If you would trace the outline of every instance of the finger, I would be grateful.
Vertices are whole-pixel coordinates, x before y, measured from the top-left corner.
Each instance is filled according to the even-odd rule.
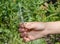
[[[34,28],[40,24],[43,24],[39,22],[26,22],[25,27],[29,29]]]
[[[23,32],[25,33],[21,33],[20,37],[23,38],[24,37],[28,37],[28,36],[27,32]]]
[[[24,31],[25,33],[25,29],[23,28],[19,28],[19,32],[23,33]]]
[[[44,30],[44,24],[43,23],[35,22],[25,22],[24,24],[24,28],[28,30],[28,31],[31,30]],[[21,27],[23,27],[22,24]]]
[[[34,28],[33,23],[34,22],[29,22],[25,24],[24,23],[25,28],[29,29],[33,29]]]
[[[44,30],[44,24],[43,23],[35,22],[29,22],[25,24],[25,28],[32,30],[32,29],[37,30]]]
[[[44,38],[44,36],[39,37],[35,37],[35,38],[32,36],[27,37],[31,40],[27,41],[27,42],[35,40],[42,38]]]
[[[30,39],[25,37],[24,36],[23,41],[26,42],[30,41]]]

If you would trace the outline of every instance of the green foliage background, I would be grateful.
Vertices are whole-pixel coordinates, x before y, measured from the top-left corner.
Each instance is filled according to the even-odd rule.
[[[49,4],[48,8],[47,9],[41,8],[41,5],[45,3],[43,2],[46,0],[0,0],[0,44],[24,44],[26,43],[22,42],[22,38],[21,40],[19,33],[20,34],[18,31],[19,23],[21,22],[20,15],[22,13],[24,18],[25,23],[26,22],[37,21],[41,22],[40,21],[44,22],[51,21],[59,21],[60,19],[60,2],[59,1],[56,3],[59,3],[55,5],[57,5],[55,8],[53,4]],[[37,40],[27,43],[25,44],[45,44],[47,43],[43,40],[45,39],[41,39]],[[23,11],[19,11],[19,9],[22,10],[23,10]],[[20,14],[18,13],[20,12]],[[59,44],[58,42],[57,44]],[[22,2],[22,3],[21,4],[21,2]],[[21,9],[21,7],[22,7],[22,8]]]

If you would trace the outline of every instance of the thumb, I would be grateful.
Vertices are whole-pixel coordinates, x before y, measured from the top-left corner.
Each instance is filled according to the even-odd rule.
[[[33,23],[28,23],[24,24],[25,28],[32,30],[44,30],[45,26],[43,24]]]

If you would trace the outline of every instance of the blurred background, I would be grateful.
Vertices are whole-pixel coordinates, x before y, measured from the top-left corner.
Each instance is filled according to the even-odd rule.
[[[20,39],[20,33],[18,32],[19,26],[20,21],[21,23],[21,14],[22,16],[23,17],[25,22],[35,22],[33,21],[44,22],[55,21],[59,21],[60,19],[60,0],[57,0],[57,1],[53,3],[52,1],[44,0],[0,0],[0,44],[43,44],[47,44],[47,38],[49,39],[48,42],[49,41],[53,44],[60,44],[59,41],[60,43],[60,35],[50,35],[45,38],[40,39],[36,40],[26,43],[23,42],[22,39],[21,37]]]

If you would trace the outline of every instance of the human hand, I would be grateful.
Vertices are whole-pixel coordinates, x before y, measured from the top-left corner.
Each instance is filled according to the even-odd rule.
[[[40,38],[41,38],[47,35],[48,33],[48,32],[45,28],[45,23],[41,22],[27,22],[23,24],[20,24],[19,32],[21,32],[21,36],[25,42],[26,42]]]

